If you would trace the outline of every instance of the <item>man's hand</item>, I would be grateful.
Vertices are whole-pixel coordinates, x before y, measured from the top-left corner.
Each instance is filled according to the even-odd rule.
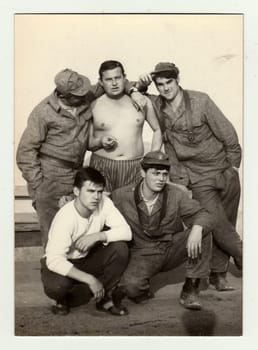
[[[71,195],[63,196],[59,199],[58,206],[60,208],[61,208],[66,204],[74,199],[74,195],[72,193]]]
[[[239,168],[238,168],[234,166],[231,167],[234,169],[238,174],[239,172]]]
[[[92,275],[88,283],[89,287],[91,290],[94,296],[95,301],[98,302],[104,297],[105,291],[103,286],[101,282],[96,278]]]
[[[92,247],[98,242],[102,242],[106,241],[106,237],[105,232],[96,232],[98,233],[89,234],[85,234],[81,236],[75,241],[75,248],[84,253],[89,251],[91,247]]]
[[[146,73],[139,76],[139,86],[149,86],[152,82],[152,77],[150,73]]]
[[[101,140],[102,148],[104,148],[106,150],[110,150],[114,148],[117,144],[117,140],[114,137],[106,135],[107,136],[103,136]]]
[[[193,226],[188,238],[186,247],[188,256],[188,258],[193,259],[195,259],[201,256],[201,252],[202,234],[202,227],[198,225],[195,225]]]
[[[140,93],[140,92],[135,91],[130,94],[132,95],[130,95],[134,105],[138,112],[139,110],[143,111],[147,104],[147,100],[145,96]]]

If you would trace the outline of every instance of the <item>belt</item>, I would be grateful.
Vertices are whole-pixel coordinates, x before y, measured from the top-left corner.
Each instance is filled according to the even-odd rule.
[[[59,166],[65,168],[74,169],[78,169],[80,166],[77,164],[71,161],[66,160],[57,158],[56,157],[40,153],[40,159],[49,160],[51,159],[52,163],[53,161]]]

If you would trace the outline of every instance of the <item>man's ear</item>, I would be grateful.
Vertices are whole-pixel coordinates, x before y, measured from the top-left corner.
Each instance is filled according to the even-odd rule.
[[[80,191],[78,187],[73,187],[73,192],[76,197],[80,196],[79,195],[79,193]]]
[[[101,79],[99,77],[98,82],[103,88],[103,83]]]
[[[146,174],[146,173],[142,168],[141,170],[141,174],[142,178],[145,178]]]

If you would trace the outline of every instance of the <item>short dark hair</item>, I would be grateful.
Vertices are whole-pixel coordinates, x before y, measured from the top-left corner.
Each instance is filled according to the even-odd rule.
[[[80,168],[77,172],[74,181],[74,187],[81,189],[85,181],[90,181],[98,185],[103,185],[104,188],[105,186],[105,179],[101,173],[97,170],[91,167],[87,166],[87,167]]]
[[[152,73],[152,78],[155,83],[156,83],[156,79],[159,78],[165,78],[169,79],[174,78],[172,79],[177,79],[179,74],[179,70],[176,66],[176,69],[168,71],[164,71],[153,74]]]
[[[170,166],[163,165],[153,164],[154,165],[148,164],[141,164],[142,169],[146,172],[148,169],[153,168],[151,169],[162,170],[167,170],[169,173]]]
[[[120,67],[123,75],[125,75],[124,67],[123,66],[119,61],[112,60],[109,60],[105,61],[100,65],[99,72],[98,71],[100,79],[102,79],[102,75],[104,71],[111,70]]]

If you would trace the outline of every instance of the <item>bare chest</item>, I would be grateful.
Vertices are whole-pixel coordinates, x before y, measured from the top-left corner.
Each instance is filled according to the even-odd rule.
[[[129,100],[117,101],[96,104],[93,110],[93,116],[94,128],[98,130],[102,130],[121,129],[125,130],[129,128],[130,129],[141,128],[144,122],[144,116],[142,112],[136,110],[132,103],[129,98]]]

